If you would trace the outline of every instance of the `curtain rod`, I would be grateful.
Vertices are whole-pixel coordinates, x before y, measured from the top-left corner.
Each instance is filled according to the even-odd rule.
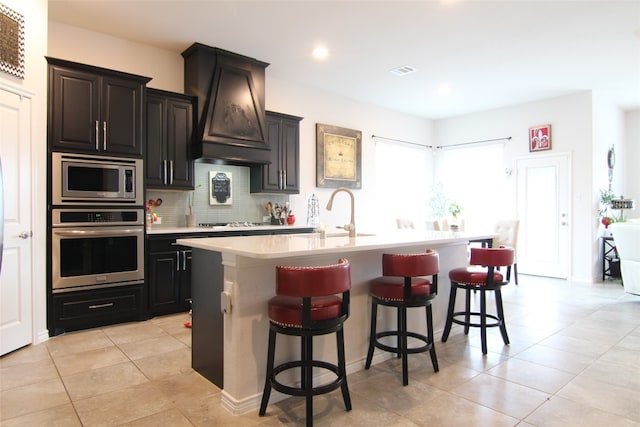
[[[372,138],[382,139],[406,144],[413,145],[426,148],[434,148],[434,147],[430,145],[426,145],[408,141],[400,140],[398,139],[385,137],[372,134],[371,137]]]
[[[513,138],[511,136],[507,137],[506,137],[491,139],[475,141],[460,143],[453,144],[442,146],[437,146],[434,148],[439,149],[446,149],[452,147],[457,147],[471,145],[487,143],[492,142],[502,141],[507,140],[505,141],[509,141]]]
[[[418,143],[380,136],[373,134],[372,133],[371,138],[382,139],[417,146],[431,149],[440,150],[449,148],[465,146],[479,144],[502,141],[509,141],[513,138],[511,136],[499,138],[466,142],[453,144],[442,146],[443,145],[436,146],[420,144]]]

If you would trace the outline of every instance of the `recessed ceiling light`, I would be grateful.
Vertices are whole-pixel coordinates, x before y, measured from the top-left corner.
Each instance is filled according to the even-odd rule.
[[[327,48],[323,46],[319,46],[314,49],[312,53],[314,58],[319,59],[324,59],[328,56],[328,52],[329,53]]]
[[[389,70],[389,72],[395,75],[399,76],[403,76],[414,72],[418,70],[408,65],[404,65],[406,66],[402,66]]]

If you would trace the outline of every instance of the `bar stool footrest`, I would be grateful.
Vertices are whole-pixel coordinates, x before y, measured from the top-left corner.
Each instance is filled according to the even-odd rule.
[[[391,346],[384,344],[379,341],[380,338],[391,336],[399,337],[400,333],[397,331],[385,331],[376,333],[375,338],[374,346],[382,350],[398,354],[402,353],[399,348],[395,346]],[[407,332],[407,337],[411,337],[420,340],[426,344],[419,347],[411,347],[406,349],[407,354],[413,354],[427,352],[433,348],[433,343],[429,342],[427,336],[413,332]]]
[[[328,370],[334,373],[338,377],[331,382],[308,389],[286,385],[277,380],[276,376],[284,371],[295,368],[299,369],[303,367],[303,361],[293,361],[284,363],[274,367],[270,380],[272,388],[282,393],[295,396],[319,395],[327,393],[341,387],[347,378],[340,376],[338,366],[334,364],[322,361],[314,360],[310,362],[311,366]]]
[[[453,312],[452,322],[460,325],[474,327],[482,327],[481,323],[476,323],[470,322],[468,323],[464,320],[460,320],[455,317],[472,316],[481,317],[481,313],[477,312],[468,312],[470,313],[462,312]],[[497,322],[488,323],[484,326],[489,327],[499,327],[503,325],[503,320],[497,316],[492,314],[485,314],[486,318],[495,320]]]

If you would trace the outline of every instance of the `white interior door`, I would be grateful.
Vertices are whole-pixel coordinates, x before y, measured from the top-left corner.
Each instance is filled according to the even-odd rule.
[[[519,273],[568,279],[571,255],[570,250],[570,160],[569,154],[561,155],[538,155],[516,160],[517,180],[517,207],[520,224],[518,243],[517,261]]]
[[[0,356],[32,342],[32,278],[31,199],[32,195],[31,184],[31,99],[17,92],[0,87],[0,158],[2,162],[4,211],[4,234],[2,264],[0,275]]]

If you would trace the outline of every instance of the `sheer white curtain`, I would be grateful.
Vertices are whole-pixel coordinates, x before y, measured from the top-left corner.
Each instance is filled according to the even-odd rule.
[[[511,190],[507,183],[503,158],[504,144],[493,144],[461,148],[440,150],[436,153],[435,162],[436,167],[435,180],[443,183],[448,206],[450,202],[455,201],[463,207],[462,217],[465,221],[465,229],[484,229],[509,213],[510,209],[503,213],[505,203],[512,199]]]
[[[414,221],[416,227],[423,228],[427,217],[427,202],[432,180],[432,171],[429,160],[430,152],[427,148],[415,145],[377,140],[375,145],[376,159],[376,182],[377,196],[375,213],[378,217],[378,222],[380,226],[386,229],[396,228],[396,218],[405,218]]]

